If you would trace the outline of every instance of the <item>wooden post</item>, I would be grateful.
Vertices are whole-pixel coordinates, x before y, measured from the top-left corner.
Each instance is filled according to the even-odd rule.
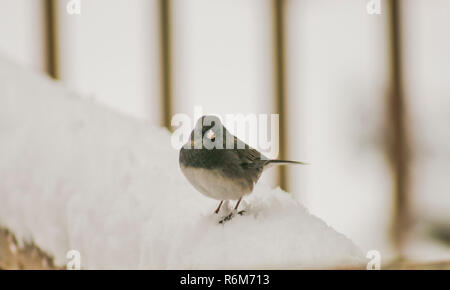
[[[403,255],[403,248],[410,221],[409,178],[409,152],[407,128],[407,117],[405,99],[403,86],[402,63],[402,43],[401,26],[402,22],[401,15],[401,1],[397,0],[391,0],[387,2],[389,6],[389,14],[388,18],[389,24],[389,43],[390,77],[390,91],[388,94],[389,126],[390,130],[388,138],[389,142],[389,155],[393,173],[394,191],[394,211],[392,231],[394,244],[401,258]]]
[[[46,70],[49,76],[50,76],[54,79],[60,79],[59,60],[58,27],[58,0],[44,0],[43,4],[44,10],[45,40],[45,50],[44,48],[45,56]]]
[[[284,10],[285,0],[273,0],[273,38],[274,48],[273,46],[274,54],[274,86],[275,90],[274,92],[276,111],[279,115],[279,159],[286,159],[287,137],[286,139],[287,125],[286,107],[285,76],[285,27]],[[288,190],[287,170],[286,166],[278,166],[278,183],[283,190]]]
[[[171,0],[159,0],[160,12],[160,50],[161,60],[160,64],[161,86],[161,100],[162,108],[161,106],[162,114],[161,125],[171,129],[172,105],[172,90],[171,51],[171,32],[170,9]]]

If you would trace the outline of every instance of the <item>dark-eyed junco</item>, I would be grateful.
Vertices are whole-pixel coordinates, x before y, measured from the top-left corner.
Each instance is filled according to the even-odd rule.
[[[252,192],[254,184],[257,182],[262,172],[271,165],[294,164],[307,164],[302,162],[283,160],[271,160],[267,158],[259,152],[232,135],[223,125],[217,116],[203,116],[197,122],[195,127],[191,133],[190,138],[186,144],[180,149],[179,162],[182,172],[193,186],[203,194],[209,197],[221,201],[214,213],[218,213],[224,200],[238,200],[233,211],[236,211],[243,196]],[[233,213],[226,218],[230,219]]]

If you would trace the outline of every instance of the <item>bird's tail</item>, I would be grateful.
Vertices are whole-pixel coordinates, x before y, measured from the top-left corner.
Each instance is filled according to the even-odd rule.
[[[291,164],[302,165],[309,165],[309,163],[301,162],[297,161],[285,160],[269,160],[267,164],[270,165],[287,165]]]

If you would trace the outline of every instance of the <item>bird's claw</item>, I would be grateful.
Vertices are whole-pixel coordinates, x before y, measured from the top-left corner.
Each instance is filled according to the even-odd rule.
[[[233,210],[231,213],[226,216],[221,220],[220,219],[219,224],[222,224],[228,221],[229,221],[235,216],[236,212],[236,210]],[[242,215],[240,216],[244,215],[246,211],[244,210],[240,210],[242,211],[237,212],[237,214]]]
[[[221,220],[220,219],[219,224],[223,224],[223,223],[228,221],[232,219],[234,216],[234,212],[232,212],[226,216]]]

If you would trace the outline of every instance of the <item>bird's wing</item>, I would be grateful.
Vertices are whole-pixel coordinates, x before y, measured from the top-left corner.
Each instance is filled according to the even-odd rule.
[[[234,147],[233,149],[237,154],[242,164],[246,165],[250,165],[261,160],[261,153],[236,137],[234,137]]]
[[[240,140],[236,137],[234,137],[234,144],[235,146],[233,150],[237,154],[240,164],[240,165],[251,178],[252,182],[255,183],[259,178],[263,170],[265,165],[268,163],[268,159],[263,156],[259,151],[251,147],[247,144]]]

